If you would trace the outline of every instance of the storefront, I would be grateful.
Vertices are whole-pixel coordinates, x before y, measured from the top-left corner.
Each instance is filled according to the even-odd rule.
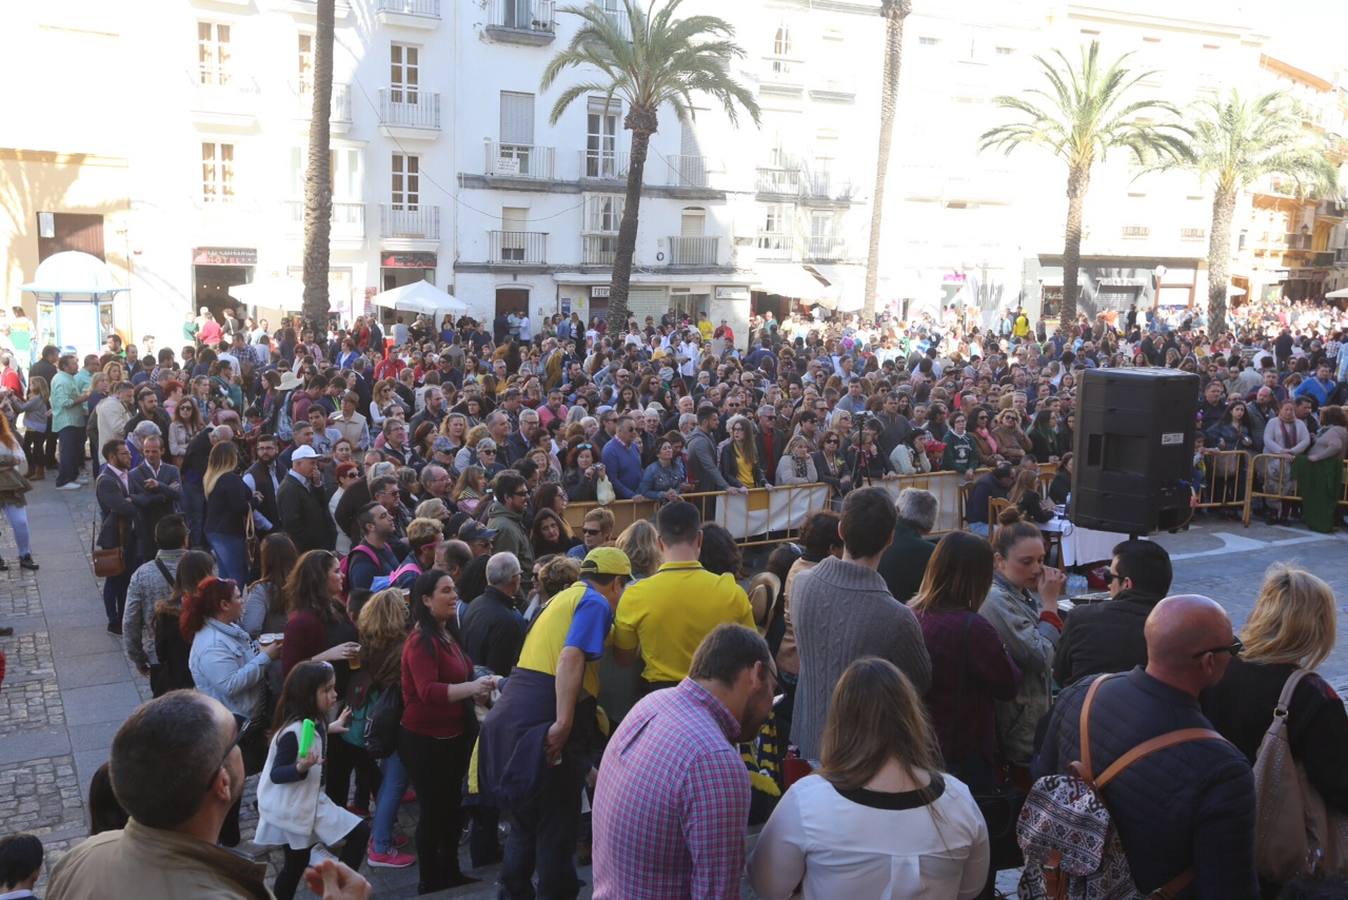
[[[1124,313],[1135,306],[1140,310],[1164,308],[1192,308],[1199,295],[1200,277],[1199,261],[1194,259],[1126,259],[1102,257],[1089,257],[1081,259],[1078,275],[1077,311],[1091,317],[1102,314]],[[1027,260],[1025,276],[1024,297],[1038,299],[1038,310],[1031,302],[1027,311],[1032,318],[1058,319],[1063,293],[1063,273],[1061,256],[1044,256]]]
[[[435,285],[438,260],[436,252],[414,251],[382,251],[380,255],[380,290],[389,290],[424,280]]]
[[[234,308],[239,304],[228,294],[229,288],[252,281],[258,258],[257,250],[253,248],[229,247],[200,247],[193,250],[193,307],[198,310],[204,306],[217,316],[225,308]]]

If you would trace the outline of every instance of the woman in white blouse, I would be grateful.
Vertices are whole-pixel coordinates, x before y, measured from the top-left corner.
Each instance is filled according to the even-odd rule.
[[[855,662],[844,672],[832,696],[823,738],[821,770],[795,783],[782,798],[763,830],[748,864],[751,884],[764,900],[790,897],[799,890],[804,898],[977,898],[989,875],[989,840],[984,820],[964,783],[939,770],[939,755],[924,706],[908,679],[890,662],[869,656]]]

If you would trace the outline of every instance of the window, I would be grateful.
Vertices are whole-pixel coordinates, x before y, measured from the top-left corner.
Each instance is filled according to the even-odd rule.
[[[590,97],[588,104],[586,157],[585,173],[587,177],[603,177],[616,178],[625,175],[625,166],[619,166],[617,158],[617,141],[618,119],[621,112],[621,102],[616,100],[606,105],[603,97]]]
[[[314,35],[309,33],[300,33],[298,37],[297,78],[297,86],[299,94],[307,94],[312,91],[314,80]]]
[[[208,203],[229,202],[234,198],[234,145],[226,143],[202,142],[201,147],[202,175],[202,200]]]
[[[589,195],[586,199],[586,231],[590,233],[609,233],[614,234],[618,232],[623,213],[625,199],[624,195]]]
[[[230,80],[231,55],[230,46],[230,25],[210,22],[198,22],[198,33],[199,83],[203,85],[227,85]]]
[[[419,48],[395,43],[391,47],[390,91],[392,102],[399,103],[416,104],[418,100],[419,82]]]
[[[329,186],[334,202],[359,201],[361,194],[360,150],[353,148],[333,148],[329,154]],[[291,149],[290,195],[297,198],[304,196],[305,175],[308,164],[307,147],[294,145]]]
[[[415,210],[419,208],[419,157],[415,155],[394,153],[392,157],[391,174],[391,205],[396,210]]]
[[[503,207],[502,214],[501,259],[505,260],[523,262],[526,258],[525,232],[528,224],[528,208]]]
[[[762,207],[762,213],[757,241],[757,246],[759,250],[775,251],[781,254],[789,254],[791,248],[790,229],[789,225],[792,208],[781,204],[767,204]]]
[[[773,55],[777,57],[790,57],[792,47],[790,30],[787,25],[782,24],[775,31],[773,42]]]

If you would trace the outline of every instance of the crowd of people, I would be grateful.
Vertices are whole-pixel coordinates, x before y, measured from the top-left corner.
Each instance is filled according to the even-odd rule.
[[[938,320],[755,318],[742,351],[729,324],[668,314],[611,331],[604,322],[510,311],[489,322],[361,319],[326,332],[205,311],[185,323],[182,349],[141,353],[118,338],[83,360],[47,346],[26,374],[3,357],[6,412],[22,416],[22,442],[0,423],[19,476],[0,498],[18,538],[25,491],[51,467],[65,491],[96,481],[95,553],[108,625],[155,693],[117,732],[98,802],[114,825],[66,854],[50,877],[48,897],[90,897],[145,867],[158,867],[155,896],[293,896],[302,880],[323,896],[363,896],[362,867],[416,868],[422,892],[472,883],[474,869],[499,862],[502,897],[576,897],[578,860],[592,859],[594,897],[737,897],[745,877],[759,896],[992,896],[995,870],[1022,865],[1014,818],[1037,779],[1108,765],[1149,740],[1181,728],[1210,728],[1214,738],[1164,748],[1117,775],[1106,796],[1131,876],[1142,895],[1184,881],[1174,896],[1249,898],[1339,870],[1327,864],[1274,869],[1256,851],[1254,768],[1288,674],[1323,663],[1336,639],[1335,600],[1324,582],[1295,568],[1273,570],[1239,639],[1218,602],[1170,592],[1170,558],[1151,541],[1120,542],[1108,567],[1109,600],[1071,608],[1037,525],[1069,491],[1076,380],[1092,366],[1173,366],[1201,376],[1200,430],[1211,448],[1280,454],[1303,499],[1269,509],[1319,528],[1335,524],[1347,437],[1348,321],[1242,319],[1224,336],[1130,312],[1047,332],[1018,309],[984,329],[952,313]],[[821,482],[832,500],[751,568],[734,536],[682,495]],[[1328,684],[1310,671],[1287,701],[1291,754],[1330,810],[1348,813],[1348,717]],[[939,504],[925,489],[886,490],[886,480],[943,469],[969,480],[968,529],[931,541]],[[247,836],[239,826],[245,780],[256,776],[257,827]],[[272,885],[238,846],[281,850]],[[397,832],[400,805],[418,802],[412,839]],[[654,517],[632,519],[626,499],[657,501]],[[1052,463],[1062,475],[1042,494],[1038,465]],[[29,845],[9,873],[28,878]],[[317,844],[339,857],[309,868]],[[1012,501],[993,526],[989,502]],[[763,826],[746,860],[746,829]]]

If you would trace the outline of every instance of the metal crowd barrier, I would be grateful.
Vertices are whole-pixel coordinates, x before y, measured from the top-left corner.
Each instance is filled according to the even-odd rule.
[[[1207,466],[1206,476],[1194,508],[1208,509],[1237,508],[1245,515],[1248,497],[1250,458],[1249,452],[1238,450],[1223,451],[1215,450],[1204,450],[1203,457]]]
[[[1248,467],[1247,486],[1243,512],[1243,524],[1248,527],[1251,521],[1253,501],[1258,498],[1267,501],[1298,502],[1302,500],[1292,474],[1292,455],[1261,453],[1253,456]],[[1344,475],[1337,503],[1339,507],[1348,507],[1348,460],[1344,461]]]

